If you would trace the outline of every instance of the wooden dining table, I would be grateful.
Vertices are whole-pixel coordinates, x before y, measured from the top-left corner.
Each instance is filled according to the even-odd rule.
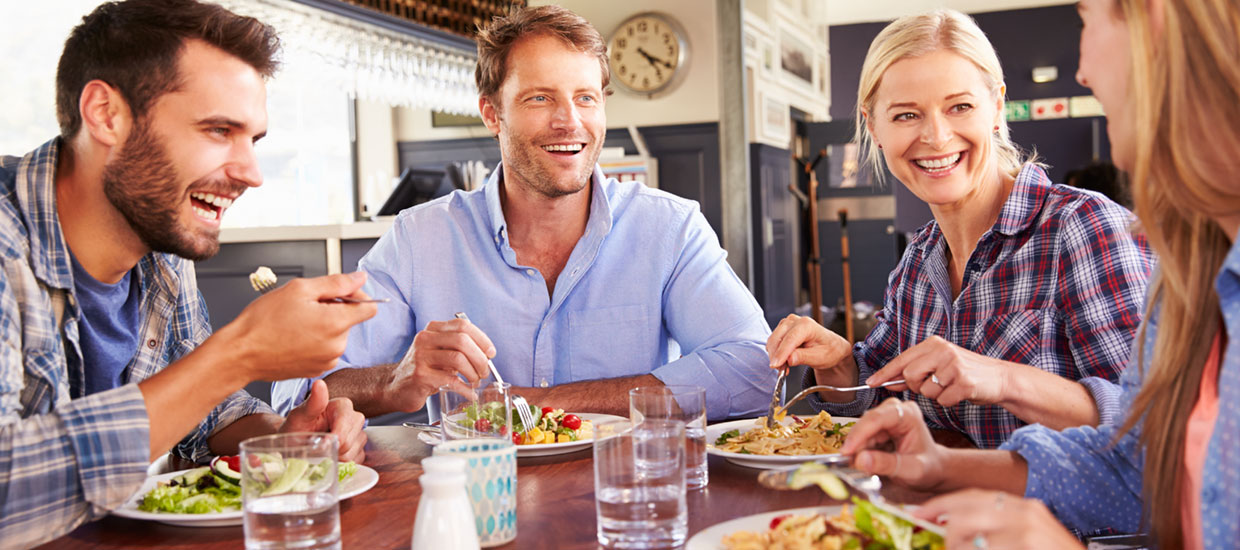
[[[364,464],[378,471],[379,481],[371,490],[339,503],[343,549],[409,549],[420,494],[421,459],[431,455],[432,448],[418,439],[413,429],[396,426],[367,427],[368,442]],[[518,537],[498,549],[597,549],[592,450],[588,448],[566,454],[518,459]],[[761,487],[756,480],[759,470],[736,465],[714,455],[709,457],[709,486],[687,492],[689,536],[719,522],[759,513],[800,507],[839,504],[814,487],[797,491],[777,491]],[[44,550],[173,548],[187,550],[216,550],[245,548],[242,527],[180,527],[111,516],[83,525],[68,534],[39,547]],[[920,503],[932,495],[888,484],[882,489],[885,497],[897,503]],[[972,446],[960,433],[942,431],[934,433],[936,440],[948,446]]]

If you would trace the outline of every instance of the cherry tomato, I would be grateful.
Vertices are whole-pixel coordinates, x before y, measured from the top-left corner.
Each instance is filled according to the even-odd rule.
[[[474,429],[480,432],[489,432],[491,428],[491,423],[488,419],[484,418],[480,418],[475,421]]]
[[[512,436],[513,443],[517,445],[521,445],[523,438],[522,434],[513,431]]]
[[[221,458],[228,466],[229,468],[235,472],[240,472],[241,466],[240,468],[241,461],[240,456],[236,455],[231,456],[225,456]]]
[[[576,415],[572,414],[566,414],[561,422],[562,426],[570,429],[575,430],[580,428],[582,422],[580,418]]]
[[[249,464],[251,468],[260,468],[262,465],[261,459],[257,455],[251,454],[249,457]],[[238,462],[241,460],[238,456]]]
[[[554,411],[553,407],[545,406],[541,408],[541,412],[542,416],[546,416],[552,412]]]
[[[506,435],[508,431],[507,426],[505,426],[501,425],[498,431],[498,432],[501,436]]]
[[[772,519],[769,526],[769,529],[773,530],[777,528],[782,522],[791,515],[784,515],[782,516],[778,516]]]

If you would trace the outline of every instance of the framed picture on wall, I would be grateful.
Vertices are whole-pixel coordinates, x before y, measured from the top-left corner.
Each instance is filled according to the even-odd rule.
[[[815,50],[807,41],[786,29],[780,29],[780,67],[784,75],[792,77],[800,81],[799,84],[812,88],[815,83],[815,73],[817,69]]]
[[[787,148],[791,134],[790,126],[791,122],[788,103],[770,95],[759,93],[757,102],[758,112],[755,118],[760,141],[783,148]]]

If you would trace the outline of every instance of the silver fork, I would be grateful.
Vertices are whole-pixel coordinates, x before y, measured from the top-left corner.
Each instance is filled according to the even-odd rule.
[[[534,427],[535,421],[532,414],[531,407],[523,396],[512,394],[511,399],[513,407],[516,408],[525,432]],[[488,367],[498,383],[503,384],[504,380],[499,373],[492,360],[488,358],[487,363]],[[455,318],[468,321],[468,316],[463,312],[457,312],[454,316]]]
[[[795,403],[807,397],[811,394],[820,391],[852,392],[867,389],[872,389],[872,386],[862,385],[847,387],[839,387],[828,385],[815,385],[803,390],[787,401],[783,406],[778,408],[779,411],[786,411]],[[906,383],[904,379],[887,381],[873,388],[880,388],[897,385]]]
[[[774,417],[776,409],[780,407],[780,397],[779,393],[781,386],[785,381],[788,373],[790,369],[786,366],[781,369],[773,390],[770,405],[766,417],[766,422],[765,427],[768,429],[774,429],[776,425]]]
[[[276,288],[278,279],[272,270],[265,266],[259,266],[255,271],[249,275],[249,280],[253,289],[261,294],[264,294]],[[386,303],[391,300],[387,298],[371,299],[358,299],[347,297],[338,297],[324,300],[324,302],[345,303]]]
[[[827,466],[839,479],[859,493],[878,508],[928,531],[943,536],[945,532],[943,527],[912,516],[900,506],[889,502],[881,494],[882,483],[878,475],[868,475],[861,471],[842,467],[851,464],[851,458],[843,455],[833,455],[829,458],[819,461]],[[796,468],[788,469],[763,471],[758,477],[759,484],[765,487],[781,490],[793,489],[789,484]]]

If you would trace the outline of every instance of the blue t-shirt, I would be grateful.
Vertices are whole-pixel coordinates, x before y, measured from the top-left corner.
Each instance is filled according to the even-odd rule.
[[[137,352],[140,343],[139,308],[141,299],[138,279],[131,269],[117,284],[108,284],[96,281],[70,253],[77,300],[82,314],[79,324],[80,342],[84,361],[85,379],[84,396],[122,386],[124,371]]]

